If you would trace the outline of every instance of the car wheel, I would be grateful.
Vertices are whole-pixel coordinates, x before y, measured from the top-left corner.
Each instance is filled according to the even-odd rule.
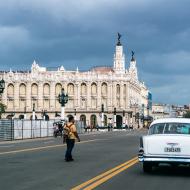
[[[152,164],[148,162],[143,162],[143,171],[146,173],[148,173],[152,171]]]

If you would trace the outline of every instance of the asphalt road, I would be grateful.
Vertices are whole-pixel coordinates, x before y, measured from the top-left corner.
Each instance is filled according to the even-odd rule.
[[[143,189],[147,190],[152,189],[156,190],[163,189],[161,190],[190,189],[190,168],[188,167],[173,168],[168,166],[164,166],[157,168],[155,168],[151,174],[145,174],[143,173],[141,164],[136,160],[138,150],[139,138],[144,132],[140,131],[123,131],[121,132],[115,132],[81,135],[81,142],[76,144],[73,154],[75,161],[73,162],[65,162],[64,159],[65,145],[62,145],[62,141],[61,138],[54,139],[53,138],[30,140],[19,142],[12,142],[0,143],[0,189],[5,190],[64,190],[71,189],[75,190],[79,189],[124,190],[128,189],[133,190]]]

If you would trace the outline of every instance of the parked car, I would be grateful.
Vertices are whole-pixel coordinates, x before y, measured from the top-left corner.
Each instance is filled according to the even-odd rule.
[[[190,119],[180,118],[168,118],[166,119],[160,119],[156,120],[151,124],[149,128],[148,135],[144,136],[140,138],[140,144],[139,153],[138,158],[139,156],[139,161],[143,163],[143,168],[144,172],[149,172],[151,171],[153,166],[159,166],[160,163],[165,163],[170,164],[174,166],[178,166],[180,164],[190,164]]]

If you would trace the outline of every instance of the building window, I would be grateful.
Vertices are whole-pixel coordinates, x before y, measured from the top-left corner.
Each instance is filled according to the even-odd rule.
[[[97,107],[97,99],[96,98],[92,98],[92,101],[91,99],[92,104],[91,105],[93,109],[96,109]]]
[[[9,84],[7,88],[7,96],[10,97],[14,97],[14,85],[13,84]]]
[[[91,95],[97,95],[97,86],[94,82],[91,86]]]
[[[69,83],[67,87],[68,96],[69,95],[74,95],[74,85],[71,83]]]
[[[32,84],[31,91],[32,96],[38,96],[38,85],[36,84]]]
[[[81,86],[81,94],[82,96],[86,96],[87,92],[87,87],[85,83],[82,83]]]
[[[46,83],[47,84],[44,84],[43,90],[44,96],[49,96],[50,94],[50,85]]]
[[[14,107],[14,99],[8,99],[7,106],[8,109],[13,109]]]
[[[86,100],[87,99],[83,98],[81,100],[81,107],[82,109],[86,109]]]
[[[66,103],[67,107],[68,108],[73,109],[74,107],[74,100],[73,99],[69,99],[67,105]]]
[[[25,84],[21,84],[19,90],[19,94],[21,97],[25,97],[26,95],[26,85]]]
[[[101,87],[101,90],[102,96],[107,96],[107,84],[105,83],[103,83]]]
[[[118,83],[116,86],[116,94],[119,95],[120,95],[120,85]]]

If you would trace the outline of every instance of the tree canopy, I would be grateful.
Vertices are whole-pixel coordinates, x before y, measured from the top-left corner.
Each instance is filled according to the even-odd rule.
[[[2,103],[0,103],[0,120],[2,115],[5,111],[6,107],[7,106]]]
[[[182,116],[185,118],[190,118],[190,111],[188,111]]]

